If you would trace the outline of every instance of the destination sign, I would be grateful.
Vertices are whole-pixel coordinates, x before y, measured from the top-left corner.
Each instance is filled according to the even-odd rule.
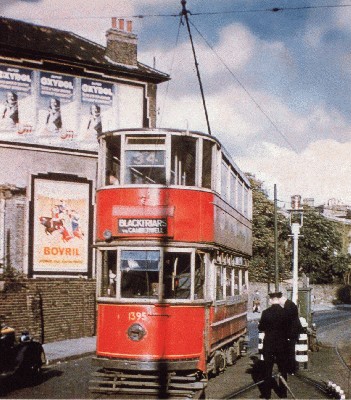
[[[167,234],[167,229],[168,227],[167,223],[167,219],[163,218],[159,219],[160,218],[124,218],[118,220],[118,233],[127,234]]]

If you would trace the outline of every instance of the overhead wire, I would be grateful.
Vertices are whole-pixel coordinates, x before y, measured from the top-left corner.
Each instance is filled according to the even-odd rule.
[[[248,90],[229,67],[223,59],[214,48],[207,40],[202,34],[192,21],[190,21],[191,24],[201,37],[222,63],[230,74],[236,81],[249,97],[260,111],[280,135],[290,147],[293,151],[297,153],[297,150],[288,139],[284,133],[283,133],[272,119],[266,112],[263,108]]]
[[[286,7],[277,7],[257,9],[238,10],[220,11],[191,12],[188,13],[193,16],[220,15],[242,13],[274,12],[307,10],[320,9],[340,8],[344,8],[351,7],[351,4],[340,4],[336,5],[324,5],[308,6]],[[145,14],[123,15],[117,17],[119,18],[133,18],[137,19],[161,17],[179,17],[179,13],[172,13],[168,14]],[[81,16],[63,17],[55,16],[56,20],[87,19],[101,19],[110,18],[110,16],[98,16]],[[35,18],[35,20],[46,20],[51,18],[46,18]]]

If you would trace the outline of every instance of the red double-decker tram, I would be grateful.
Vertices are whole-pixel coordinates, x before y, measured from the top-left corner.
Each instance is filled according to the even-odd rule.
[[[252,200],[249,182],[215,137],[197,132],[160,129],[137,129],[108,132],[99,137],[99,160],[98,187],[96,195],[96,242],[98,269],[98,312],[97,349],[94,363],[100,367],[91,383],[91,391],[100,391],[163,396],[194,396],[205,387],[207,375],[221,372],[246,350],[247,316],[248,263],[251,256],[252,228],[251,222]]]

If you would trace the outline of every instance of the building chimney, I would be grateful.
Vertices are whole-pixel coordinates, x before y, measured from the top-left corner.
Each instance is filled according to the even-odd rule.
[[[106,57],[109,61],[120,64],[124,65],[133,66],[137,67],[137,35],[132,32],[132,21],[126,21],[123,19],[118,19],[113,16],[112,21],[111,29],[106,32],[107,43],[106,50]]]

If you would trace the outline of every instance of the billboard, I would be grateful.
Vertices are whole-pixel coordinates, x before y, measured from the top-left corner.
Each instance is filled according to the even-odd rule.
[[[33,181],[32,196],[32,225],[33,232],[32,267],[32,274],[59,274],[79,273],[84,275],[88,274],[90,253],[89,246],[90,237],[91,199],[91,184],[87,181],[72,181],[35,177]]]
[[[35,97],[33,87],[33,79],[34,71],[22,68],[16,68],[0,65],[0,127],[1,137],[6,139],[17,138],[27,134],[31,134],[35,128],[36,118]]]
[[[40,144],[63,148],[68,148],[97,151],[97,137],[101,132],[131,127],[136,128],[142,128],[144,121],[144,85],[109,82],[58,73],[13,67],[0,64],[0,140],[6,140]]]

